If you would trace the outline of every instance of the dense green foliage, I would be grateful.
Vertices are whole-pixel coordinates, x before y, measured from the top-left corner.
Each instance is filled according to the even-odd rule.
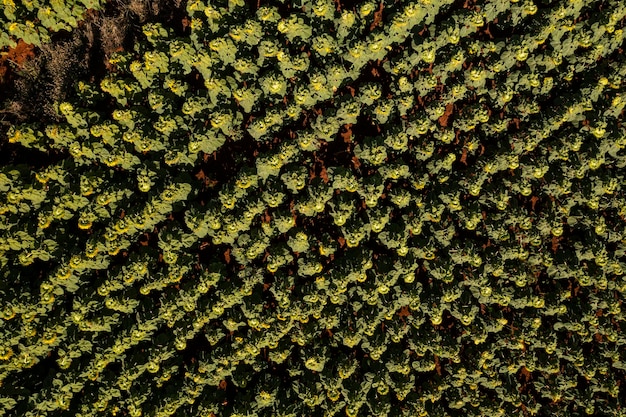
[[[0,416],[333,416],[626,416],[624,311],[626,253],[624,177],[626,137],[623,121],[625,62],[623,57],[625,5],[621,1],[461,2],[434,0],[350,3],[327,0],[255,1],[188,1],[186,31],[182,36],[162,21],[143,25],[144,40],[110,58],[111,69],[99,83],[77,82],[75,95],[58,105],[59,122],[12,125],[5,140],[39,152],[45,164],[4,166],[0,175]]]
[[[50,41],[50,35],[61,30],[71,31],[84,16],[85,12],[90,9],[100,9],[105,2],[101,0],[17,0],[2,0],[0,18],[0,49],[7,46],[16,47],[16,41],[21,39],[28,44],[40,45]]]

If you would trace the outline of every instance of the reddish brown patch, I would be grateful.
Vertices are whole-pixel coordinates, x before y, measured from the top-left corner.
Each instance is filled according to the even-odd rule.
[[[411,313],[408,307],[409,306],[403,306],[398,313],[397,313],[399,317],[403,318],[411,315]]]
[[[521,370],[520,368],[520,374],[524,380],[526,382],[527,382],[531,379],[532,375],[531,374],[525,366],[522,366]]]
[[[434,355],[435,367],[435,369],[438,375],[441,376],[442,374],[442,369],[440,361],[438,356],[436,355]]]
[[[199,180],[204,181],[206,177],[206,176],[202,169],[194,176]]]
[[[534,195],[531,199],[531,208],[534,212],[535,209],[535,206],[537,202],[538,200],[539,202],[539,198],[535,196]]]
[[[560,237],[553,236],[552,238],[552,242],[551,249],[555,254],[559,247]]]
[[[224,253],[224,257],[226,261],[227,264],[230,264],[231,260],[230,255],[230,248],[227,248],[225,252]]]
[[[467,165],[466,159],[467,161],[467,155],[468,151],[467,148],[463,148],[462,154],[460,160],[460,162],[464,164],[465,165]]]
[[[489,36],[490,39],[494,39],[494,37],[491,33],[490,30],[489,25],[488,23],[486,27],[482,32],[488,36]],[[494,24],[497,24],[495,21]]]
[[[352,129],[351,131],[352,124],[347,124],[345,125],[344,125],[341,133],[340,134],[342,138],[345,143],[351,143],[352,133]]]
[[[382,22],[382,18],[384,5],[382,1],[379,5],[379,9],[375,12],[374,13],[374,20],[370,26],[369,29],[371,31]]]
[[[446,106],[444,114],[438,120],[439,124],[443,127],[447,127],[448,123],[449,116],[453,113],[454,106],[453,102],[446,105]]]
[[[24,63],[31,59],[35,56],[34,49],[34,45],[25,43],[23,40],[19,40],[15,48],[8,48],[8,50],[0,56],[0,83],[4,81],[4,78],[10,70],[12,66],[22,67]]]
[[[337,240],[340,246],[340,248],[344,248],[346,243],[346,241],[343,237],[339,236]]]
[[[320,179],[321,177],[323,181],[326,185],[329,181],[329,179],[327,171],[324,165],[322,165],[320,171]]]
[[[222,380],[222,382],[221,380],[218,386],[218,388],[222,390],[226,390],[227,385],[227,381],[226,380]]]

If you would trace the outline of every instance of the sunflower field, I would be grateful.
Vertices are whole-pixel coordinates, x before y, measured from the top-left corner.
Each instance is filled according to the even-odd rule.
[[[151,19],[136,27],[137,39],[107,57],[106,68],[88,78],[77,76],[63,100],[54,104],[55,118],[12,121],[0,128],[4,162],[0,169],[0,417],[86,416],[317,417],[346,416],[433,417],[626,416],[626,317],[622,307],[626,290],[626,128],[623,124],[626,103],[625,2],[618,0],[366,0],[188,0],[179,4],[182,21]],[[20,42],[36,46],[80,28],[82,16],[98,14],[113,1],[2,0],[0,44],[5,54]]]

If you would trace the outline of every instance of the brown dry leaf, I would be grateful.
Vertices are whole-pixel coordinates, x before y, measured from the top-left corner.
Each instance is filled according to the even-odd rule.
[[[322,165],[320,171],[320,176],[326,185],[329,181],[329,179],[327,171],[324,165]]]
[[[184,30],[186,30],[187,26],[188,28],[190,24],[190,20],[186,17],[184,17],[181,21],[183,29]]]
[[[402,318],[407,317],[411,315],[411,313],[408,307],[409,306],[403,306],[397,314],[398,314],[398,316]]]
[[[352,125],[353,124],[345,124],[342,130],[346,130],[344,132],[340,133],[340,134],[342,138],[345,143],[351,143],[352,131],[351,129]]]
[[[440,361],[438,356],[436,355],[434,355],[435,364],[435,368],[438,375],[441,376],[442,374],[442,369]]]
[[[27,61],[35,56],[34,50],[34,46],[26,43],[20,39],[15,48],[9,48],[0,58],[0,82],[10,67],[11,64],[20,67]]]
[[[489,25],[488,23],[486,27],[482,32],[487,35],[488,35],[490,39],[494,39],[494,37],[491,33],[490,30]],[[494,23],[496,23],[495,21]]]
[[[461,155],[460,162],[463,163],[465,165],[467,165],[467,161],[466,163],[467,157],[467,152],[468,154],[467,148],[463,148],[462,157]]]
[[[225,252],[224,251],[224,256],[227,264],[230,264],[231,260],[230,255],[230,248],[227,248]]]
[[[535,196],[534,195],[531,199],[531,210],[535,211],[535,206],[537,202],[538,200],[539,202],[539,198]]]
[[[384,6],[383,2],[382,1],[379,5],[379,9],[375,12],[374,13],[374,20],[370,26],[369,29],[371,31],[382,22],[382,17],[383,13],[382,13]]]
[[[525,366],[522,366],[521,370],[520,368],[520,373],[522,377],[523,377],[525,382],[527,382],[530,380],[531,376],[531,374]]]
[[[218,388],[222,390],[226,390],[227,385],[227,381],[225,380],[221,380],[218,386]]]
[[[199,180],[205,180],[206,176],[202,169],[194,176]]]
[[[337,240],[340,246],[340,248],[344,248],[346,243],[346,241],[343,237],[339,236]]]
[[[448,119],[449,117],[453,112],[454,107],[453,103],[450,103],[446,105],[444,114],[438,119],[439,124],[443,127],[447,127],[448,123]]]

